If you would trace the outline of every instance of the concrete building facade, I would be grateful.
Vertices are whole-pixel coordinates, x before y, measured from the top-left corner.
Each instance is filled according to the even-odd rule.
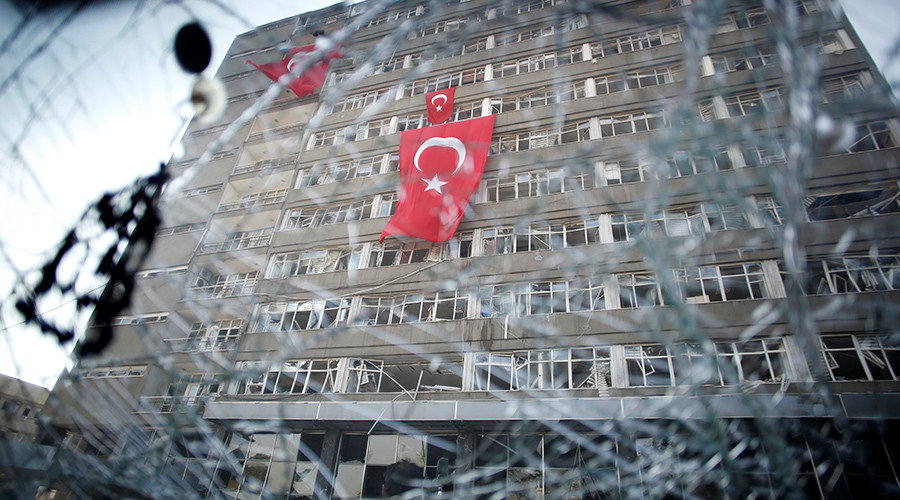
[[[900,285],[898,174],[900,127],[886,84],[848,22],[820,0],[785,2],[768,10],[759,2],[724,2],[722,8],[688,1],[470,1],[342,4],[268,24],[237,37],[217,73],[228,93],[227,111],[216,123],[191,123],[162,208],[164,221],[128,312],[116,320],[115,338],[101,355],[83,362],[54,389],[54,439],[115,464],[156,464],[169,485],[212,498],[379,497],[386,466],[405,459],[420,465],[428,492],[463,497],[568,498],[772,496],[848,497],[897,491],[896,419],[900,416],[896,291]],[[484,178],[455,237],[442,244],[377,237],[398,203],[399,132],[427,126],[423,93],[456,86],[455,120],[497,115]],[[332,63],[323,90],[300,99],[272,83],[248,64],[279,61],[287,48],[313,43],[316,30],[343,46],[344,57]]]

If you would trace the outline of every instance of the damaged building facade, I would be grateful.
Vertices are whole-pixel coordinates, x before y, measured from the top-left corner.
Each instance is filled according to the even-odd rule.
[[[810,498],[870,494],[898,484],[896,419],[900,416],[896,291],[900,284],[897,115],[882,99],[890,91],[846,19],[823,1],[797,0],[766,10],[761,2],[728,2],[718,11],[683,1],[453,1],[340,4],[259,27],[236,38],[217,73],[228,93],[226,114],[214,124],[191,123],[163,205],[164,220],[128,313],[116,319],[114,340],[100,356],[85,360],[53,390],[55,435],[69,447],[118,463],[156,464],[170,485],[213,498],[379,497],[385,467],[404,458],[422,467],[427,490],[461,497],[560,498],[717,496],[731,489],[778,497],[798,490]],[[400,131],[428,126],[423,93],[455,86],[454,121],[495,114],[496,120],[484,177],[454,238],[442,244],[378,237],[398,203]],[[323,90],[300,99],[286,89],[268,100],[272,82],[248,64],[281,61],[287,48],[312,44],[316,30],[343,44],[344,57],[331,63]],[[799,120],[800,110],[815,110],[817,119]],[[714,442],[728,450],[715,460]]]

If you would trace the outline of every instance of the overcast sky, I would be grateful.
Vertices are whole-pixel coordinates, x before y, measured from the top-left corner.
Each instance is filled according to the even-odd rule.
[[[186,100],[193,80],[178,69],[170,46],[176,32],[185,22],[198,18],[213,36],[214,62],[208,71],[211,76],[235,35],[259,25],[296,14],[297,4],[309,11],[334,3],[330,1],[220,1],[186,0],[176,3],[159,0],[92,4],[68,19],[65,7],[38,20],[31,20],[11,39],[23,16],[6,0],[0,0],[0,108],[4,115],[0,125],[0,242],[17,269],[29,269],[42,261],[89,204],[103,192],[127,185],[137,176],[151,173],[172,155],[174,139],[188,115]],[[0,372],[50,387],[66,363],[67,355],[53,340],[17,326],[19,319],[5,304],[2,317],[6,329],[0,335]],[[897,44],[900,22],[900,0],[843,0],[851,20],[896,90],[900,81],[900,64],[887,62],[889,50]],[[0,294],[5,297],[14,276],[5,261],[0,267]],[[70,314],[65,306],[57,312]]]

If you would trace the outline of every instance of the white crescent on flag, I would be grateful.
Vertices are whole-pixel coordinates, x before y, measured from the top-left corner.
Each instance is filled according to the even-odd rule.
[[[439,98],[443,98],[442,102],[440,103],[442,104],[446,103],[448,99],[446,95],[442,94],[438,94],[433,96],[431,100],[431,104],[436,105],[435,101]]]
[[[422,171],[418,164],[420,155],[429,147],[436,146],[449,147],[455,149],[458,155],[458,162],[456,167],[450,175],[454,175],[463,164],[466,154],[466,148],[463,142],[454,137],[432,137],[425,140],[418,148],[414,156],[414,167],[420,171]]]
[[[296,53],[288,62],[286,67],[289,72],[293,72],[293,67],[297,64],[303,61],[309,55],[306,53]]]

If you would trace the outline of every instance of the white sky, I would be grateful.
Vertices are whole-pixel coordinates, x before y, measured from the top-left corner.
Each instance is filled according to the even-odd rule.
[[[214,48],[213,62],[207,72],[211,76],[235,35],[259,25],[296,14],[298,2],[305,12],[336,3],[330,0],[304,1],[181,0],[178,4],[159,0],[136,2],[111,2],[88,7],[57,30],[52,29],[66,13],[66,8],[28,26],[9,46],[5,41],[22,17],[6,0],[0,2],[0,62],[0,149],[0,244],[17,269],[28,269],[40,264],[87,207],[105,191],[115,190],[130,183],[136,176],[149,174],[170,157],[175,135],[184,122],[185,104],[193,79],[178,68],[171,47],[176,31],[186,22],[196,18],[211,32]],[[0,336],[0,372],[50,387],[67,363],[68,355],[52,338],[18,326],[19,318],[4,303]],[[888,64],[887,52],[897,43],[900,23],[900,0],[842,0],[851,21],[896,90],[900,85],[900,63]],[[0,296],[6,297],[15,275],[0,255]],[[66,307],[57,312],[71,315]]]

